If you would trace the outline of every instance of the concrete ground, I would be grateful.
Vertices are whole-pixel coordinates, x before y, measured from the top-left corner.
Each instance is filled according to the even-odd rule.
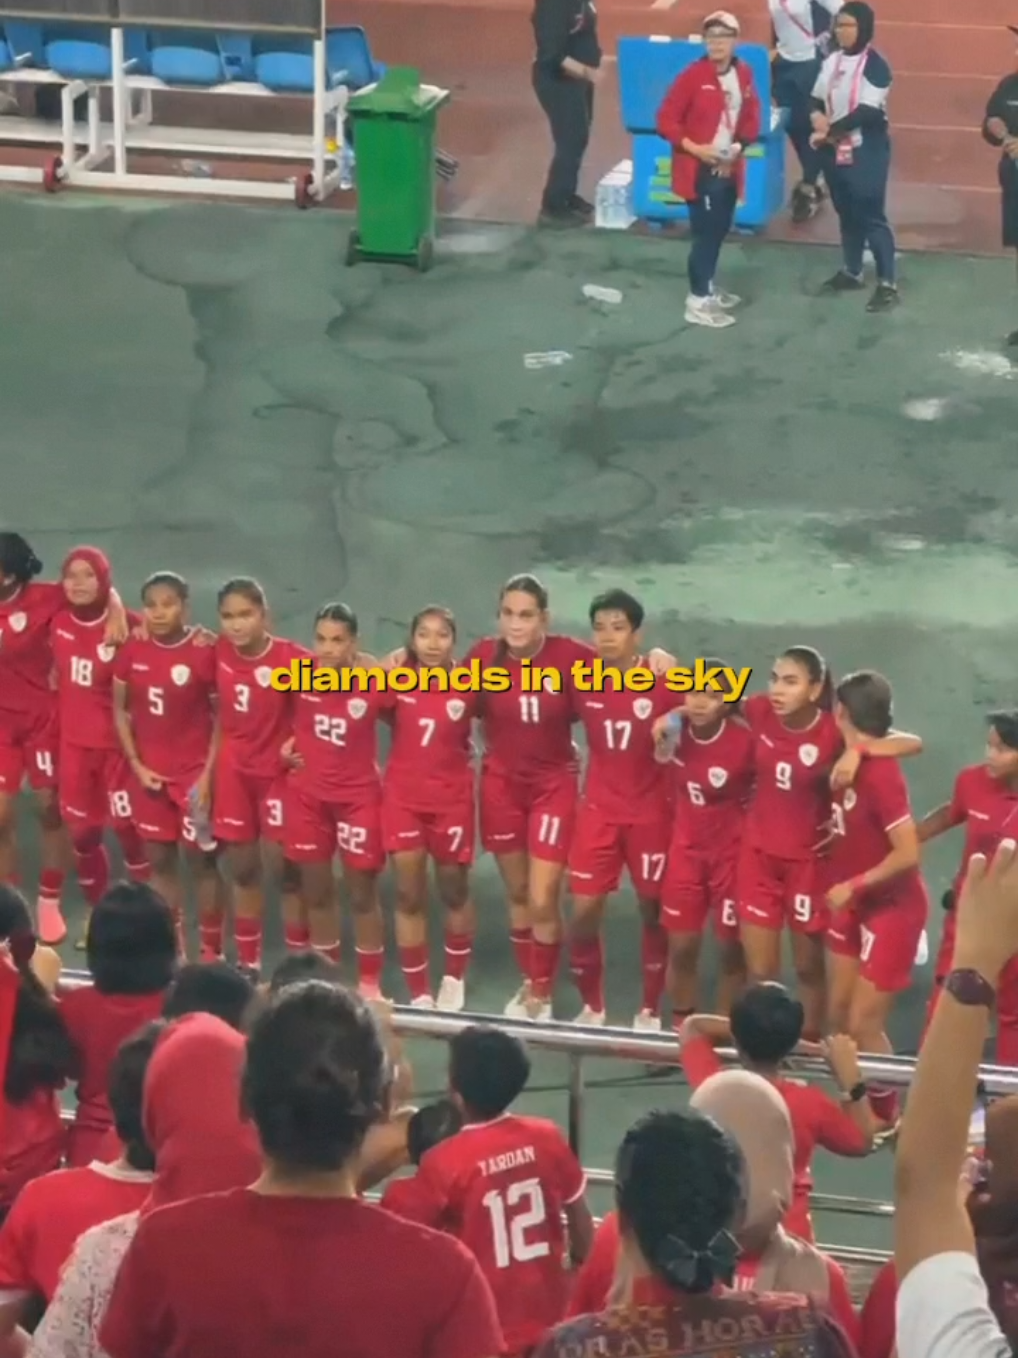
[[[280,633],[306,639],[316,606],[339,596],[358,607],[368,645],[384,650],[400,642],[412,611],[432,599],[453,605],[466,640],[489,629],[498,585],[514,570],[535,569],[551,588],[556,626],[583,635],[589,597],[612,583],[635,590],[649,608],[649,637],[686,657],[713,651],[762,670],[779,647],[804,640],[820,647],[837,671],[876,664],[894,680],[898,723],[925,735],[928,752],[909,770],[919,812],[947,797],[956,768],[980,758],[984,712],[1015,700],[1012,635],[1018,615],[1018,471],[1014,414],[1018,375],[997,345],[1014,321],[1012,273],[1007,261],[908,255],[902,262],[903,307],[892,316],[868,317],[860,299],[821,300],[816,288],[836,263],[827,250],[735,243],[725,254],[723,282],[747,299],[740,326],[724,334],[692,330],[682,323],[684,244],[600,233],[540,237],[521,228],[450,227],[431,275],[380,265],[342,266],[348,222],[341,216],[86,198],[0,197],[0,409],[3,421],[1,524],[28,534],[52,573],[73,541],[95,541],[112,552],[120,589],[131,598],[144,574],[161,566],[183,570],[194,586],[197,616],[211,623],[214,588],[232,572],[253,572],[267,585]],[[634,1111],[680,1095],[639,1068],[591,1063],[585,1160],[604,1167]],[[481,859],[476,872],[482,927],[472,978],[471,1006],[499,1010],[514,983],[494,866]],[[631,1013],[638,966],[634,900],[622,892],[609,921],[609,1004],[621,1020]],[[858,1166],[818,1161],[824,1191],[887,1196],[890,1167],[887,1155]],[[533,1106],[564,1111],[565,1062],[539,1060]],[[821,1221],[823,1239],[887,1245],[884,1225],[844,1218]],[[914,1044],[929,975],[921,971],[895,1017],[896,1040]],[[927,868],[936,899],[951,873],[958,844],[935,847]],[[441,1051],[432,1047],[417,1058],[424,1087],[441,1084]],[[588,281],[621,290],[617,307],[583,300]],[[567,353],[559,366],[528,368],[525,354]],[[26,821],[25,851],[31,878],[32,832]],[[576,1003],[563,982],[562,1013]]]

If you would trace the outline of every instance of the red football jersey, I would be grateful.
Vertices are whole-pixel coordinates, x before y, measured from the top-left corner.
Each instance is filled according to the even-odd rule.
[[[828,851],[831,879],[834,883],[844,883],[876,866],[886,858],[891,849],[889,831],[912,819],[908,787],[900,766],[894,758],[863,759],[853,785],[833,793],[831,826],[834,833]],[[863,908],[876,905],[903,886],[919,879],[919,868],[914,868],[884,884],[866,891],[860,903]]]
[[[354,692],[298,693],[295,697],[293,724],[296,749],[303,762],[291,775],[292,785],[318,800],[340,802],[360,798],[366,792],[377,791],[379,784],[377,760],[377,722],[386,709],[389,694],[375,691]]]
[[[749,728],[739,721],[726,717],[718,731],[708,739],[700,738],[688,721],[684,721],[672,762],[676,818],[676,841],[699,851],[718,853],[729,847],[736,850],[753,784],[754,772],[754,738]]]
[[[777,858],[798,859],[810,857],[830,817],[830,771],[843,750],[843,742],[832,714],[820,710],[809,727],[802,730],[790,730],[774,712],[767,695],[754,695],[742,703],[742,711],[754,735],[755,782],[747,824],[751,844]]]
[[[0,713],[27,714],[46,708],[56,700],[51,683],[53,664],[51,629],[54,618],[67,605],[62,585],[57,583],[31,582],[15,591],[9,598],[0,601]]]
[[[588,803],[620,823],[660,820],[662,803],[669,802],[671,794],[671,777],[668,766],[658,761],[652,727],[656,718],[676,707],[675,695],[667,690],[663,678],[659,678],[652,690],[643,693],[607,688],[599,692],[584,692],[572,689],[575,708],[586,734],[589,755],[583,794]]]
[[[118,650],[103,641],[107,619],[106,615],[92,621],[80,621],[66,607],[57,613],[50,628],[58,697],[61,741],[66,744],[88,749],[120,749],[114,724],[112,702],[112,685]],[[128,614],[129,624],[136,625],[139,620],[136,614]]]
[[[385,770],[386,784],[397,792],[400,803],[412,811],[430,812],[438,805],[471,795],[473,771],[472,766],[471,721],[479,712],[479,694],[421,691],[413,693],[385,695],[392,721],[393,735]]]
[[[965,842],[955,888],[960,890],[970,857],[977,852],[992,858],[1002,838],[1018,836],[1018,793],[999,780],[992,778],[983,764],[962,769],[955,781],[950,807],[952,825],[965,825]]]
[[[531,660],[529,666],[556,669],[561,676],[560,692],[547,686],[540,692],[524,692],[522,685],[523,663],[501,653],[503,648],[495,638],[486,638],[473,645],[462,663],[466,665],[477,657],[483,669],[499,667],[508,671],[512,686],[503,693],[482,692],[479,696],[486,761],[511,778],[540,778],[543,773],[578,768],[578,753],[572,739],[572,727],[575,717],[571,695],[571,669],[574,662],[590,663],[596,655],[590,646],[563,635],[548,635],[538,653]]]
[[[458,1237],[473,1253],[493,1291],[509,1354],[525,1351],[564,1315],[568,1292],[562,1207],[581,1198],[586,1186],[583,1171],[558,1127],[550,1120],[506,1114],[490,1122],[469,1126],[424,1154],[417,1176],[417,1200],[428,1214],[428,1224],[440,1225]]]
[[[169,779],[187,776],[206,762],[213,731],[213,698],[216,680],[216,647],[198,643],[193,628],[178,643],[168,645],[153,639],[130,638],[119,651],[114,666],[114,677],[127,685],[129,709],[135,742],[141,761],[152,771]]]
[[[308,653],[294,642],[272,637],[258,657],[243,656],[225,637],[216,642],[216,688],[221,737],[221,752],[241,774],[270,779],[282,771],[281,750],[291,733],[292,695],[270,687],[273,669],[288,667],[292,660],[305,657]]]

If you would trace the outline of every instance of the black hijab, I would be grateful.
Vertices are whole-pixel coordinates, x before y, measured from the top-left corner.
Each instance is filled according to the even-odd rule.
[[[872,43],[875,31],[875,14],[870,5],[863,0],[847,0],[838,14],[855,19],[858,27],[858,38],[852,47],[844,49],[847,55],[858,55],[868,46]]]

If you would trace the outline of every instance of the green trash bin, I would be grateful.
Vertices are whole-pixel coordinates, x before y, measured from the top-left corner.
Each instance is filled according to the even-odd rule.
[[[353,266],[360,258],[409,263],[424,271],[431,266],[435,225],[435,141],[437,110],[450,100],[450,91],[421,85],[417,70],[396,67],[389,70],[379,83],[350,97],[346,108],[352,121],[357,183],[357,225],[348,242],[347,263]]]

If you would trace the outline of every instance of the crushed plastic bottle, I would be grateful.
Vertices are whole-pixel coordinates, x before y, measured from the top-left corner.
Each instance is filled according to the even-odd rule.
[[[594,284],[585,284],[582,289],[582,294],[586,299],[611,305],[619,305],[623,300],[623,293],[617,289]]]
[[[194,827],[196,844],[201,851],[206,853],[214,851],[217,847],[217,843],[212,832],[211,822],[206,808],[199,803],[197,786],[191,788],[188,797],[189,816]]]
[[[546,351],[528,353],[524,355],[524,366],[528,369],[533,370],[552,367],[559,367],[572,360],[573,355],[565,351]]]
[[[212,165],[206,162],[187,159],[180,162],[180,167],[184,174],[190,177],[201,178],[212,178],[214,173]]]

